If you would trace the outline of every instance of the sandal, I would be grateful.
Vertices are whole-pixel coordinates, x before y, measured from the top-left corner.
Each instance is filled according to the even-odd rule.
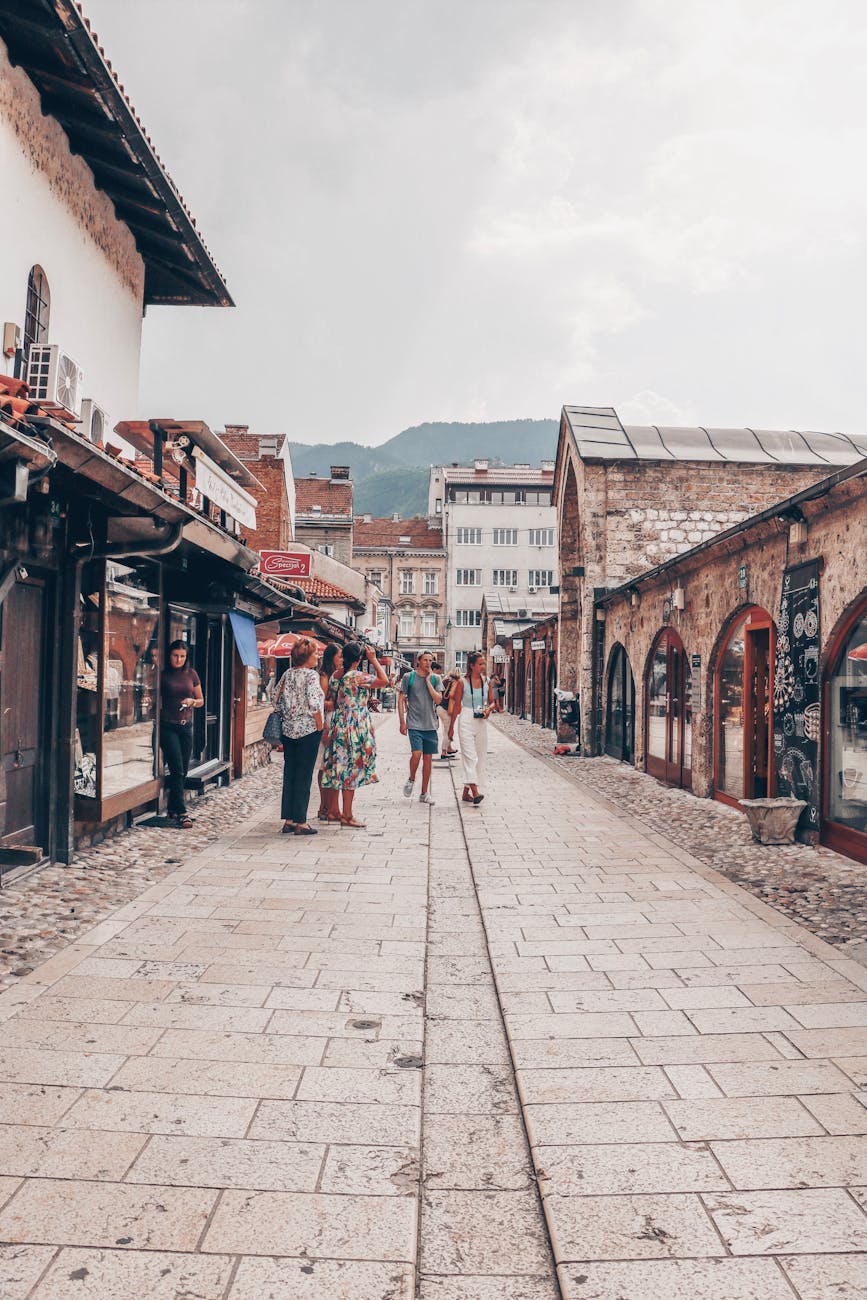
[[[318,834],[318,829],[307,824],[297,824],[294,832],[296,835],[309,836]]]
[[[194,824],[188,814],[184,814],[177,817],[176,822],[179,829],[191,829]]]
[[[341,816],[340,820],[342,826],[352,828],[365,828],[366,824],[358,821],[354,818],[348,818]]]
[[[483,800],[485,796],[482,793],[472,799],[474,806],[478,806]]]
[[[296,823],[289,821],[285,821],[282,827],[281,834],[291,834],[295,833],[297,827]]]
[[[472,803],[473,801],[473,796],[466,790],[462,795],[462,801]]]

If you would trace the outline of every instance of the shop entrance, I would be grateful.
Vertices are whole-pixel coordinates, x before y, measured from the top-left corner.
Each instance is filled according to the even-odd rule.
[[[41,849],[45,844],[44,818],[47,801],[44,796],[40,756],[42,744],[44,665],[44,617],[45,589],[42,581],[31,579],[16,581],[0,608],[0,775],[0,867],[5,856],[12,862],[9,851],[26,847],[31,850]],[[33,852],[34,861],[42,855]]]
[[[605,736],[605,752],[618,760],[631,763],[634,755],[634,728],[635,690],[633,676],[625,649],[618,643],[612,653],[609,673]]]
[[[659,635],[651,659],[646,691],[647,772],[669,785],[691,789],[692,701],[691,697],[692,679],[684,646],[678,634],[673,629],[665,629]]]
[[[194,734],[193,751],[188,780],[193,787],[222,777],[229,771],[231,759],[232,697],[232,672],[234,645],[227,615],[222,613],[206,613],[172,604],[169,609],[168,643],[176,639],[185,639],[189,648],[189,660],[200,677],[205,705],[194,711]]]
[[[715,712],[715,789],[718,799],[736,805],[741,798],[766,798],[774,792],[772,690],[774,639],[774,627],[770,614],[762,608],[753,608],[741,615],[731,628],[720,656],[716,679]]]
[[[823,715],[817,705],[808,706],[813,712],[805,715],[805,730],[819,736],[821,716],[826,720],[822,729],[824,781],[822,831],[822,841],[836,850],[867,863],[867,601],[862,601],[846,621],[831,650],[824,686]]]

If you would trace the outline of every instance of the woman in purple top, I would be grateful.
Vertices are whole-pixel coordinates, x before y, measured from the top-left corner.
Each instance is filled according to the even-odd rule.
[[[184,640],[175,640],[169,647],[169,665],[161,674],[160,745],[169,773],[167,784],[168,794],[168,817],[182,828],[190,828],[193,824],[187,813],[185,802],[185,782],[193,746],[192,710],[203,706],[204,700],[199,676],[187,663],[188,648]]]

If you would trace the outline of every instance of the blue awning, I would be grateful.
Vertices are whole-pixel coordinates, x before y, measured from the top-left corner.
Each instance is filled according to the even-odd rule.
[[[245,666],[258,669],[260,665],[260,658],[257,647],[256,628],[252,618],[245,614],[232,611],[229,615],[237,648],[242,662]]]

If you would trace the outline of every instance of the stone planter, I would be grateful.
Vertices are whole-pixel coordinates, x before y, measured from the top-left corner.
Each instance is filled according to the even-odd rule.
[[[806,801],[783,797],[772,798],[750,799],[739,800],[739,804],[746,814],[754,840],[765,845],[793,844],[795,831],[802,811],[807,805]]]

